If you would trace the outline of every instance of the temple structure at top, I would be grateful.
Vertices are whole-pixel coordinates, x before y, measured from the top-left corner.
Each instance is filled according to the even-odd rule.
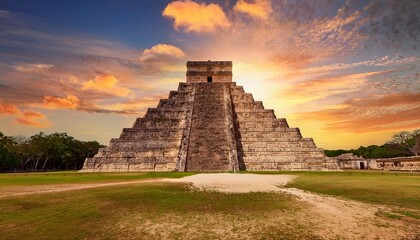
[[[232,82],[232,61],[212,61],[187,61],[187,71],[186,75],[187,79],[187,83],[210,82]]]
[[[237,171],[241,170],[254,171],[301,170],[339,170],[337,160],[326,158],[323,149],[317,148],[312,138],[303,138],[298,128],[290,128],[285,118],[277,118],[273,109],[266,109],[261,101],[255,101],[252,95],[232,81],[232,61],[188,61],[187,65],[186,82],[180,83],[177,91],[170,91],[168,98],[160,100],[157,107],[148,109],[144,116],[136,119],[132,127],[123,129],[120,137],[111,139],[108,147],[100,149],[96,156],[86,159],[82,171],[206,171]]]

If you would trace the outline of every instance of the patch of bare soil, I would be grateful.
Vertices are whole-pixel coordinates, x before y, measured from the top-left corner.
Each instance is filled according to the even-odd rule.
[[[310,228],[296,221],[295,216],[295,212],[283,211],[275,211],[270,212],[251,214],[238,214],[234,212],[230,214],[216,213],[192,213],[190,212],[182,214],[176,213],[168,213],[153,217],[140,213],[127,215],[121,218],[114,226],[114,230],[118,232],[117,235],[123,239],[136,239],[140,236],[145,239],[323,239],[313,234]]]
[[[310,206],[307,212],[308,216],[296,215],[297,222],[312,226],[315,233],[324,239],[420,239],[420,234],[419,221],[415,219],[392,219],[381,215],[380,213],[391,211],[388,207],[368,204],[355,201],[328,196],[324,196],[308,192],[294,188],[286,188],[282,187],[294,178],[292,175],[266,175],[244,174],[200,174],[178,179],[172,179],[169,181],[182,182],[191,182],[195,188],[209,190],[228,192],[241,192],[272,191],[284,193],[292,195]],[[272,221],[276,218],[271,218],[266,221]]]
[[[199,174],[185,177],[178,179],[166,179],[166,181],[175,182],[192,183],[195,188],[206,190],[212,190],[222,192],[242,193],[251,192],[274,192],[279,191],[279,186],[285,186],[287,183],[295,178],[295,176],[289,175],[271,175],[249,174],[241,174],[219,173],[214,174]]]

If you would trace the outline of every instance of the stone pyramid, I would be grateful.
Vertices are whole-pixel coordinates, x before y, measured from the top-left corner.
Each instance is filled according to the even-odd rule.
[[[245,92],[243,88],[232,81],[232,61],[188,61],[187,66],[187,83],[179,83],[178,91],[170,91],[168,99],[161,99],[156,108],[149,108],[143,118],[137,118],[132,127],[123,129],[119,138],[111,139],[109,146],[101,149],[93,158],[86,159],[82,170],[95,172],[134,171],[236,171],[240,170],[257,171],[292,170],[334,170],[339,168],[334,160],[327,159],[322,149],[317,148],[312,138],[303,138],[298,128],[290,128],[285,118],[276,118],[273,110],[264,108],[262,102],[254,100],[252,94]]]

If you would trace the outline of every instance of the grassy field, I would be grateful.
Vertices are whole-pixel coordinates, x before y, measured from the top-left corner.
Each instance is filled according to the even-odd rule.
[[[190,238],[201,239],[219,238],[227,234],[239,236],[247,236],[257,239],[282,239],[297,238],[316,239],[308,226],[300,223],[292,224],[295,214],[302,211],[305,207],[291,196],[268,193],[228,194],[200,191],[192,191],[182,184],[152,184],[137,186],[112,187],[47,194],[40,194],[0,199],[0,219],[1,239],[56,239],[58,235],[62,239],[111,239],[126,238],[155,239],[163,238],[180,239]],[[282,217],[274,224],[266,224],[266,220],[275,217]]]
[[[0,198],[0,239],[56,239],[58,235],[62,239],[116,239],[120,238],[159,239],[163,238],[178,239],[202,239],[227,238],[240,239],[244,236],[253,239],[319,239],[319,223],[310,206],[287,194],[269,193],[230,194],[202,191],[192,191],[187,184],[167,183],[146,183],[148,184],[116,186],[52,193],[35,194]],[[378,212],[378,217],[384,221],[395,220],[418,221],[420,214],[420,175],[378,172],[264,172],[263,174],[292,174],[298,177],[286,186],[370,203],[388,205],[393,211]],[[9,189],[49,184],[74,184],[124,181],[155,178],[178,178],[195,173],[98,173],[54,172],[44,173],[0,174],[0,189]],[[385,223],[376,225],[389,226]]]
[[[25,173],[0,173],[0,190],[2,187],[21,186],[27,186],[45,184],[62,184],[85,183],[107,182],[124,181],[157,178],[178,178],[191,175],[196,173],[184,172],[185,173],[174,172],[160,172],[138,173],[82,173],[75,171],[59,171],[61,172]]]
[[[292,173],[298,176],[293,182],[288,184],[288,186],[306,190],[313,192],[343,197],[359,201],[375,204],[381,204],[391,206],[415,209],[420,211],[420,175],[416,174],[383,172],[302,172],[298,173]]]
[[[288,184],[289,187],[294,187],[318,193],[338,196],[369,203],[403,207],[420,210],[420,174],[399,173],[385,172],[370,172],[365,171],[361,172],[258,172],[261,174],[292,174],[298,176],[293,182]],[[8,188],[16,186],[30,186],[50,184],[69,184],[107,182],[125,181],[158,178],[178,178],[195,174],[195,173],[166,172],[146,173],[81,173],[74,171],[68,171],[64,172],[32,173],[0,174],[0,191],[4,188]]]

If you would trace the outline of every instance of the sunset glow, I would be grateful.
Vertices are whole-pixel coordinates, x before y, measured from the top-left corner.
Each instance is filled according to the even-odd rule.
[[[131,126],[135,119],[142,116],[148,108],[156,107],[160,99],[168,97],[169,91],[176,90],[179,82],[185,82],[186,60],[220,60],[233,61],[233,79],[257,100],[263,101],[265,108],[274,109],[277,117],[285,117],[291,127],[299,127],[304,137],[313,137],[318,147],[330,149],[345,148],[356,148],[361,145],[384,144],[394,132],[420,128],[420,24],[420,1],[314,1],[272,0],[196,1],[190,0],[172,1],[78,1],[65,4],[55,1],[5,0],[0,3],[0,131],[7,135],[31,135],[38,132],[65,132],[81,140],[96,140],[106,145],[111,137],[118,137],[122,128]]]

